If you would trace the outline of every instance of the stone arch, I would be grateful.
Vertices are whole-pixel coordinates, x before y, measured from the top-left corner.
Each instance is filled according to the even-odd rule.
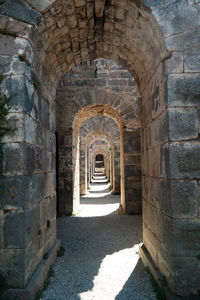
[[[120,137],[120,175],[121,199],[121,203],[124,210],[125,208],[125,198],[124,193],[125,195],[124,184],[124,157],[123,134],[123,121],[121,117],[111,106],[107,105],[88,105],[78,112],[75,117],[73,123],[73,186],[73,208],[75,211],[79,209],[79,200],[80,202],[79,193],[80,195],[79,188],[79,145],[78,140],[79,132],[81,125],[84,121],[95,116],[106,116],[114,120],[119,127]]]
[[[107,178],[109,181],[109,169],[107,169],[106,162],[109,158],[110,154],[109,150],[105,147],[97,146],[94,150],[93,148],[92,157],[93,161],[95,161],[95,157],[100,154],[104,157],[105,169]],[[94,175],[94,171],[95,171],[93,168],[93,173]]]
[[[79,32],[84,25],[83,16],[79,10],[79,1],[63,3],[59,0],[50,3],[46,1],[11,1],[1,1],[1,22],[3,36],[1,36],[1,56],[9,54],[9,58],[4,57],[1,71],[5,77],[2,82],[3,90],[8,94],[17,93],[11,102],[12,109],[11,114],[15,114],[15,122],[26,126],[17,126],[19,135],[12,136],[8,134],[3,140],[4,145],[3,180],[6,184],[1,212],[2,217],[8,227],[18,216],[16,211],[21,209],[21,220],[28,215],[37,220],[34,231],[27,235],[22,236],[19,226],[15,226],[15,241],[11,236],[7,238],[6,248],[1,249],[1,264],[9,285],[18,288],[24,288],[42,259],[43,255],[55,241],[55,215],[45,211],[47,203],[55,203],[55,168],[53,164],[55,153],[55,142],[54,101],[57,80],[76,63],[101,56],[112,59],[126,66],[135,77],[139,87],[142,100],[142,138],[142,161],[144,217],[144,243],[149,256],[144,254],[143,260],[152,268],[151,260],[168,279],[169,285],[175,294],[186,296],[198,293],[200,270],[196,256],[199,250],[195,235],[190,236],[192,227],[196,233],[199,229],[198,206],[198,196],[199,167],[198,163],[199,143],[197,100],[199,93],[198,85],[200,72],[198,60],[200,41],[198,33],[199,29],[199,4],[192,1],[143,1],[150,7],[151,11],[140,1],[107,1],[105,7],[103,1],[99,8],[92,1],[90,9],[85,10],[88,20],[86,40],[80,40]],[[36,243],[37,230],[41,225],[43,233],[47,237],[47,230],[44,225],[46,216],[53,222],[45,244],[39,248]],[[32,252],[24,269],[10,270],[5,259],[5,252],[8,253],[10,265],[21,265],[21,260],[25,261],[25,255]],[[9,189],[13,182],[18,182],[19,190],[17,201],[10,196]],[[134,161],[135,157],[127,154],[125,159],[128,167]],[[39,210],[47,213],[40,224],[37,217]],[[18,164],[9,163],[14,152]],[[33,158],[31,166],[25,163],[29,157]],[[40,193],[35,196],[32,190],[33,185]],[[129,131],[130,142],[125,145],[129,150],[132,139]],[[76,45],[77,29],[78,27],[78,49],[76,53]],[[30,192],[28,196],[23,189],[24,184]],[[27,207],[27,203],[34,203],[34,209]],[[182,205],[182,198],[188,210],[184,211]],[[17,250],[12,257],[11,247]],[[62,43],[62,36],[70,38]],[[29,249],[26,243],[27,240],[32,242]],[[187,276],[196,270],[196,276]],[[129,182],[132,171],[126,177]],[[192,192],[192,197],[188,197],[188,190]],[[44,163],[48,156],[48,164]],[[29,226],[23,223],[23,228]],[[9,210],[10,215],[4,214]],[[179,22],[175,22],[178,15]],[[48,141],[47,146],[44,136]],[[165,50],[167,45],[169,52]],[[185,190],[181,194],[177,192]],[[82,33],[86,32],[84,27]]]
[[[86,143],[89,148],[90,146],[94,140],[103,140],[107,141],[110,145],[112,148],[113,144],[113,140],[112,137],[108,132],[102,131],[98,130],[100,131],[92,131],[87,137]]]
[[[117,1],[101,3],[100,14],[94,2],[88,4],[76,1],[74,2],[68,1],[67,3],[62,0],[58,0],[41,12],[44,22],[44,26],[38,29],[39,33],[36,38],[36,45],[40,44],[41,49],[38,59],[35,59],[41,79],[48,73],[50,73],[54,81],[76,64],[98,57],[112,58],[115,61],[123,63],[127,68],[134,75],[142,92],[153,83],[152,80],[156,73],[161,61],[168,55],[161,30],[150,10],[140,2],[127,1],[119,2]],[[85,18],[79,11],[85,12]]]
[[[96,131],[91,131],[87,136],[87,138],[86,143],[89,148],[91,144],[96,139],[106,140],[109,142],[110,146],[109,148],[110,152],[110,159],[109,174],[107,171],[107,177],[110,182],[110,185],[114,192],[115,192],[115,173],[114,154],[114,142],[112,137],[111,134],[105,131],[99,130],[94,130]],[[90,178],[90,174],[88,174],[88,178]],[[91,167],[87,168],[90,169],[90,168]]]

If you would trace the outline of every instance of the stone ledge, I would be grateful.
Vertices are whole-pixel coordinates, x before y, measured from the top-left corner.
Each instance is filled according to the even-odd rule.
[[[144,244],[141,244],[143,245],[139,247],[139,250],[140,256],[142,260],[144,265],[148,267],[151,273],[156,281],[159,282],[162,278],[163,277],[158,268],[157,268],[150,255]],[[182,297],[175,295],[167,288],[166,293],[166,300],[178,300],[183,299]]]
[[[57,256],[57,252],[60,248],[61,244],[61,240],[56,240],[53,245],[50,249],[48,253],[48,258],[45,260],[43,259],[32,276],[26,288],[22,289],[8,289],[2,296],[2,300],[7,300],[7,299],[11,300],[15,300],[16,298],[19,300],[33,300],[35,297],[38,291],[43,287],[44,281],[46,279],[49,269],[54,262]]]

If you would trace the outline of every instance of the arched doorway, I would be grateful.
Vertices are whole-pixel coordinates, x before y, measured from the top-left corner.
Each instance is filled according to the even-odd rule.
[[[6,95],[14,95],[11,101],[11,118],[15,115],[14,121],[24,126],[16,126],[18,134],[8,134],[2,139],[4,155],[2,174],[2,180],[6,187],[4,191],[1,218],[6,225],[1,228],[2,236],[6,237],[6,243],[2,242],[1,257],[4,273],[10,285],[17,288],[24,288],[42,259],[43,254],[54,244],[56,237],[56,220],[55,209],[46,211],[45,207],[55,207],[55,168],[54,164],[55,148],[55,96],[58,80],[75,65],[100,57],[112,59],[126,67],[135,78],[139,88],[142,103],[141,108],[142,115],[141,120],[143,200],[145,210],[144,223],[144,243],[154,263],[167,278],[171,289],[177,294],[187,296],[191,293],[196,294],[199,283],[199,266],[196,260],[197,250],[193,233],[189,243],[184,243],[192,227],[198,232],[199,225],[197,197],[198,193],[199,165],[192,160],[198,161],[199,146],[198,141],[198,120],[196,98],[199,93],[195,88],[198,82],[198,71],[192,62],[195,57],[193,46],[200,44],[195,23],[191,27],[185,22],[174,24],[175,16],[180,14],[179,9],[196,12],[197,5],[191,2],[181,2],[176,5],[170,1],[166,3],[147,3],[152,9],[153,13],[141,3],[130,1],[103,2],[99,7],[92,3],[86,6],[86,2],[82,3],[85,13],[84,21],[80,15],[77,2],[57,0],[50,4],[45,2],[44,6],[30,1],[13,2],[11,8],[8,0],[1,4],[2,21],[1,54],[4,65],[1,84]],[[71,167],[71,145],[70,130],[64,134],[66,141],[69,135],[67,166]],[[72,121],[79,108],[74,103],[71,116],[65,123]],[[20,265],[21,258],[25,262],[23,270],[12,270],[12,265]],[[44,245],[37,242],[40,229],[45,237]],[[197,271],[195,279],[188,278],[188,268],[191,272],[195,267]],[[183,188],[186,186],[193,191],[191,199]],[[28,230],[31,218],[35,220],[31,234]],[[183,198],[188,208],[185,212],[180,204]],[[71,175],[69,172],[64,184],[69,191],[68,180]],[[18,194],[12,192],[16,182],[19,189]],[[178,238],[183,232],[184,238],[179,240],[180,247],[176,247]],[[19,218],[22,223],[22,228],[14,225]],[[127,133],[130,139],[126,146],[131,146],[131,133]],[[197,38],[186,43],[194,33]],[[133,159],[126,155],[126,162],[130,163]],[[97,103],[103,98],[100,93],[96,99]],[[190,122],[184,122],[180,115],[185,117]],[[183,197],[178,195],[177,191],[183,191]],[[47,227],[47,221],[51,221],[51,228]],[[15,235],[9,233],[14,226]],[[173,11],[172,18],[165,18]],[[10,259],[5,259],[5,252],[9,255]],[[188,244],[193,245],[192,249],[186,248]],[[187,107],[189,98],[191,107]],[[64,142],[61,135],[59,142]],[[179,127],[180,133],[175,132]],[[5,58],[9,52],[9,58]]]

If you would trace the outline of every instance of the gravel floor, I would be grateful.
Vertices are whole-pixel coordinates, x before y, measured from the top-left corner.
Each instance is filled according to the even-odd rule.
[[[110,195],[106,182],[101,178],[99,183],[95,180],[89,195],[81,198],[81,211],[79,215],[75,217],[63,217],[58,220],[58,238],[62,240],[62,245],[65,249],[65,256],[57,259],[54,267],[55,276],[51,278],[51,283],[41,299],[50,300],[110,300],[114,299],[121,300],[147,300],[156,299],[147,274],[145,273],[143,265],[138,255],[138,245],[142,240],[142,225],[140,216],[131,216],[119,214],[117,210],[119,206],[120,196]]]

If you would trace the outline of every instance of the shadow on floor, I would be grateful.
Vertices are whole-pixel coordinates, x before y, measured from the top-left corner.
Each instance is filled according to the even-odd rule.
[[[142,220],[141,216],[130,216],[123,214],[118,214],[116,210],[107,215],[88,217],[88,214],[74,217],[68,217],[64,216],[58,219],[57,236],[61,241],[65,251],[64,257],[58,258],[54,267],[55,275],[52,279],[51,285],[47,290],[42,299],[49,300],[115,300],[147,300],[156,299],[151,288],[148,276],[145,272],[142,264],[136,252],[137,246],[142,240]],[[104,205],[120,203],[120,196],[110,195],[103,197],[92,198],[88,197],[81,197],[81,204],[88,204],[97,205],[97,211],[106,208]],[[98,190],[93,193],[98,195]],[[86,210],[90,205],[86,205]],[[100,204],[103,207],[99,208]]]
[[[66,251],[64,257],[57,260],[55,267],[56,277],[56,282],[52,291],[50,292],[51,300],[57,300],[102,299],[113,300],[111,299],[123,300],[132,300],[139,299],[143,300],[156,299],[149,297],[145,297],[144,284],[149,284],[148,278],[144,279],[145,274],[142,263],[139,261],[130,272],[128,280],[123,283],[120,279],[122,287],[120,292],[116,286],[116,293],[114,298],[110,298],[105,295],[106,291],[103,289],[98,291],[100,298],[93,297],[94,282],[96,279],[97,291],[98,289],[98,275],[103,272],[117,274],[117,279],[120,275],[120,271],[122,266],[117,269],[112,269],[112,263],[108,271],[104,265],[109,256],[113,254],[117,256],[120,251],[130,248],[141,242],[142,238],[141,234],[142,230],[141,216],[136,216],[118,215],[114,213],[110,215],[98,217],[63,217],[58,220],[58,238],[62,240],[62,245]],[[134,298],[134,293],[140,294],[141,297]],[[130,260],[126,266],[130,268]],[[58,290],[60,297],[56,297]],[[47,297],[43,299],[49,299],[47,290]],[[117,282],[110,284],[111,286]],[[91,294],[88,295],[88,290]]]

